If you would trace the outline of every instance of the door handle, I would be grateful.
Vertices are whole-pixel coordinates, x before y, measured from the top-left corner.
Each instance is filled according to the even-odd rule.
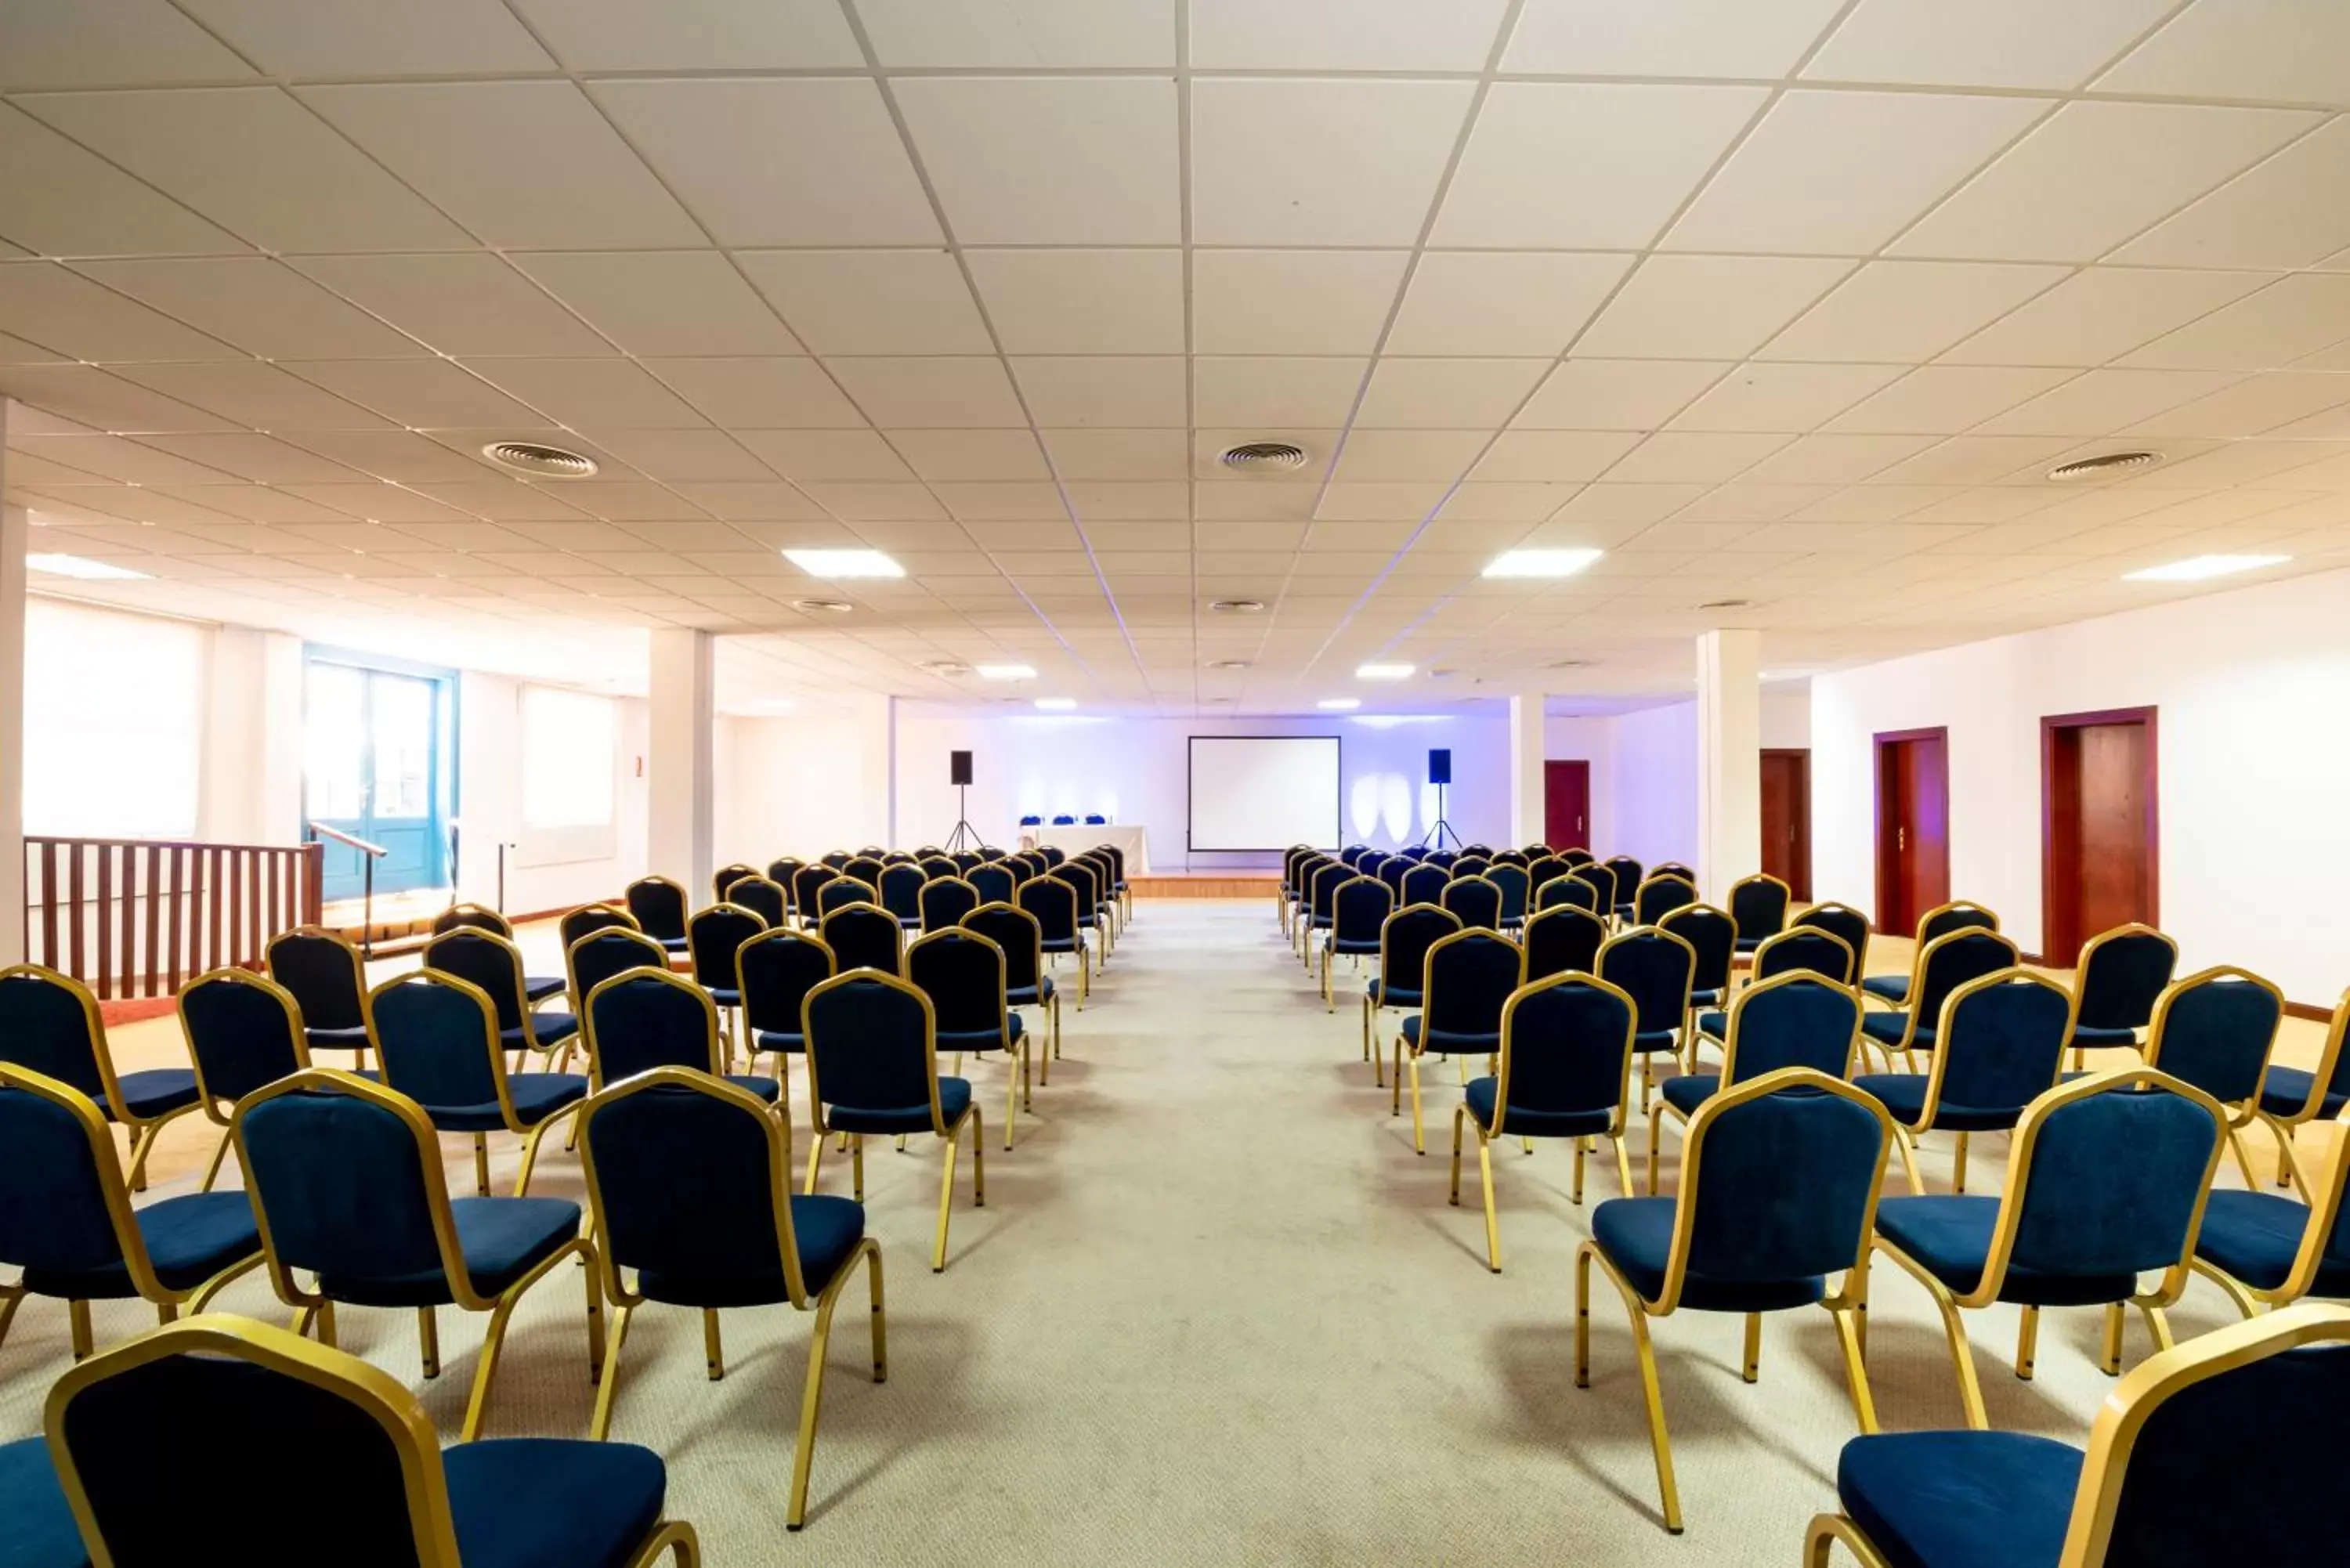
[[[1897,851],[1906,851],[1906,827],[1897,826]]]

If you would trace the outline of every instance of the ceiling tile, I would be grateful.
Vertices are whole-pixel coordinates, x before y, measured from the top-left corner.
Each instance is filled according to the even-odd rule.
[[[1947,351],[1941,358],[1950,362],[2087,367],[2100,365],[2251,292],[2267,281],[2254,275],[2215,272],[2176,272],[2095,267],[2079,272]]]
[[[1201,426],[1292,425],[1311,428],[1337,428],[1347,424],[1369,362],[1363,358],[1260,358],[1201,357],[1194,363],[1194,420]]]
[[[544,253],[514,255],[512,261],[623,349],[634,355],[787,355],[801,352],[800,345],[724,256],[714,251],[623,253]]]
[[[1473,430],[1381,430],[1359,428],[1349,433],[1333,473],[1338,482],[1455,480],[1481,455],[1491,437],[1489,431]]]
[[[1890,247],[1895,254],[1957,258],[2092,261],[2318,123],[2315,115],[2294,111],[2166,104],[2073,102],[2060,109]]]
[[[1670,428],[1686,431],[1804,432],[1813,429],[1900,375],[1898,367],[1831,364],[1778,365],[1749,363],[1737,368],[1669,421]]]
[[[404,483],[468,480],[481,477],[484,462],[422,435],[406,431],[323,431],[295,433],[284,437],[292,443],[384,480]]]
[[[2234,439],[2261,435],[2319,412],[2350,403],[2350,376],[2282,372],[2255,376],[2137,421],[2128,433]]]
[[[1052,520],[1057,528],[1066,529],[1067,509],[1056,486],[1050,483],[943,483],[933,486],[933,492],[956,518],[968,521],[1027,522]]]
[[[1757,357],[1773,359],[1915,362],[1929,358],[2065,276],[2062,267],[1960,263],[1877,261],[1866,264],[1818,304],[1772,339]]]
[[[1175,29],[1173,0],[993,0],[985,5],[938,5],[931,0],[858,0],[857,6],[878,58],[885,67],[1141,67],[1175,65]]]
[[[608,427],[651,429],[696,427],[705,423],[703,418],[637,364],[619,359],[474,359],[465,365],[510,394],[571,428]]]
[[[1193,82],[1191,196],[1195,243],[1209,245],[1386,245],[1412,244],[1420,232],[1474,89],[1465,81],[1210,79]]]
[[[1369,353],[1393,306],[1409,254],[1402,251],[1324,252],[1266,250],[1201,250],[1194,253],[1192,264],[1193,338],[1198,352],[1208,353],[1287,354]]]
[[[16,447],[123,484],[199,484],[233,483],[236,476],[219,469],[114,435],[13,436],[12,449]]]
[[[1027,424],[1003,363],[993,358],[871,358],[828,359],[827,366],[872,423],[884,428],[1005,428]]]
[[[98,369],[80,365],[0,366],[0,389],[30,407],[100,430],[116,431],[222,430],[233,421],[153,392]],[[25,423],[22,411],[12,422],[12,440]]]
[[[1786,444],[1788,438],[1783,434],[1673,431],[1650,435],[1606,472],[1610,483],[1719,483],[1734,477]]]
[[[1505,423],[1552,365],[1549,360],[1531,358],[1383,358],[1376,365],[1355,422],[1362,428],[1492,430]]]
[[[563,65],[576,71],[795,68],[861,66],[863,57],[836,0],[765,0],[751,7],[728,0],[663,0],[659,6],[646,6],[638,0],[512,0],[515,8]],[[871,26],[873,0],[858,7]]]
[[[1389,355],[1548,355],[1561,353],[1628,271],[1632,257],[1623,255],[1492,252],[1430,252],[1421,256],[1385,348]]]
[[[742,431],[739,439],[776,471],[791,480],[863,480],[910,481],[916,477],[895,449],[877,431],[858,430],[771,430]]]
[[[117,373],[152,389],[244,424],[265,431],[368,429],[386,425],[386,420],[270,365],[255,361],[125,365]]]
[[[2115,261],[2152,265],[2288,268],[2314,265],[2350,244],[2350,206],[2338,198],[2350,185],[2350,118],[2334,119],[2144,234],[2115,254]]]
[[[1502,432],[1473,472],[1478,482],[1562,482],[1596,480],[1641,440],[1631,432],[1512,430]]]
[[[1365,482],[1326,485],[1314,515],[1321,521],[1386,521],[1418,522],[1428,515],[1441,502],[1450,486],[1442,482],[1409,483]]]
[[[650,359],[644,365],[712,421],[731,429],[855,429],[867,423],[821,365],[802,357]]]
[[[675,482],[672,487],[697,505],[721,518],[749,521],[813,518],[824,515],[818,505],[793,486],[776,482]],[[777,439],[790,432],[749,432],[746,438]]]
[[[1459,484],[1444,506],[1440,516],[1449,521],[1511,523],[1529,524],[1547,519],[1580,488],[1574,483],[1503,482],[1474,481]]]
[[[948,514],[928,488],[920,483],[900,483],[825,481],[806,483],[800,487],[834,516],[847,522],[945,520]]]
[[[398,422],[414,428],[464,428],[541,422],[538,415],[451,360],[365,360],[329,362],[289,362],[282,368]]]
[[[1860,433],[1908,433],[1955,434],[1970,429],[2067,379],[2071,372],[2059,369],[1996,367],[1927,366],[1915,370],[1826,424],[1827,430]]]
[[[1072,481],[1065,485],[1071,504],[1089,525],[1098,520],[1141,520],[1152,525],[1136,532],[1149,535],[1187,528],[1185,524],[1170,520],[1184,518],[1188,514],[1189,488],[1187,483],[1158,481]]]
[[[0,263],[0,329],[76,359],[93,361],[234,358],[233,348],[50,262]]]
[[[431,351],[277,262],[256,256],[206,259],[151,259],[80,263],[76,270],[249,353],[266,358],[385,358],[426,357]]]
[[[476,81],[354,85],[302,88],[299,96],[416,190],[490,244],[519,248],[591,248],[699,244],[705,236],[576,86],[567,81]],[[727,171],[766,161],[729,156],[712,161]],[[532,171],[530,181],[512,178],[517,167]]]
[[[102,7],[71,4],[15,5],[0,9],[0,87],[34,88],[98,82],[152,84],[191,80],[224,80],[252,76],[252,68],[165,0],[119,0]]]
[[[1519,428],[1648,431],[1659,428],[1733,366],[1721,361],[1647,360],[1574,358],[1554,369],[1512,423]]]
[[[1859,482],[1937,442],[1932,436],[1814,434],[1799,438],[1758,464],[1743,477],[1753,484],[1848,483]]]
[[[1039,426],[1099,426],[1114,428],[1183,427],[1188,416],[1186,361],[1180,357],[1080,356],[1014,358],[1011,366],[1031,412]]]
[[[246,248],[240,241],[14,108],[0,104],[0,228],[25,247],[55,255],[191,252],[237,252]],[[0,73],[6,70],[5,46],[0,46]],[[36,107],[51,100],[32,99],[26,107]]]
[[[738,258],[747,274],[795,328],[810,349],[819,354],[983,354],[993,351],[988,333],[955,259],[941,250],[804,251],[740,253]]]
[[[608,354],[612,347],[499,256],[479,254],[302,257],[291,263],[302,272],[446,355],[547,356]]]
[[[2126,357],[2126,363],[2154,368],[2265,369],[2281,367],[2316,350],[2350,338],[2350,275],[2293,275],[2158,338]]]
[[[2202,396],[2234,379],[2234,372],[2216,371],[2100,369],[2090,370],[1980,425],[1982,433],[2087,437],[2106,434]]]
[[[285,491],[256,485],[190,485],[168,487],[166,493],[180,500],[220,513],[261,523],[307,523],[348,521],[348,515],[316,501]]]
[[[980,250],[966,251],[963,255],[996,336],[1008,354],[1180,354],[1184,348],[1183,263],[1178,250]]]
[[[1862,0],[1806,65],[1802,74],[1810,79],[2069,89],[2078,86],[2177,5],[2178,0],[2071,0],[2058,7],[2034,0],[1974,0],[1958,6],[1934,0]]]
[[[2201,0],[2182,9],[2169,23],[2093,85],[2105,91],[2341,102],[2346,99],[2340,63],[2350,57],[2350,12],[2319,0]]]
[[[246,433],[203,433],[200,434],[155,434],[141,438],[148,444],[253,482],[269,484],[350,481],[355,475],[351,469],[265,435]]]
[[[1742,358],[1844,276],[1849,264],[1818,258],[1652,256],[1644,261],[1576,344],[1578,353],[1596,358]]]
[[[958,241],[967,244],[1170,244],[1181,238],[1175,91],[1172,81],[1139,78],[910,78],[892,86],[916,148]]]
[[[428,496],[473,514],[499,522],[584,520],[584,514],[558,497],[550,487],[533,486],[513,479],[487,478],[477,481],[424,484],[414,487]]]
[[[940,429],[888,431],[883,433],[920,479],[927,481],[1030,481],[1049,479],[1051,473],[1035,434],[1027,430],[962,430]]]
[[[1191,471],[1184,431],[1178,430],[1136,429],[1061,429],[1042,431],[1055,472],[1066,481],[1181,479]]]
[[[183,8],[272,75],[300,77],[343,76],[389,77],[467,73],[526,73],[549,69],[554,63],[505,7],[495,0],[404,0],[395,7],[368,0],[181,0]]]
[[[1846,0],[1784,0],[1761,6],[1745,0],[1528,0],[1503,62],[1506,70],[1604,75],[1771,78],[1785,75],[1839,10]]]
[[[1268,7],[1254,0],[1192,0],[1189,8],[1192,69],[1312,70],[1478,71],[1493,50],[1506,0],[1459,0],[1435,6],[1410,0],[1292,0]]]
[[[666,483],[696,482],[771,482],[775,474],[725,431],[711,430],[603,430],[593,432],[598,443],[650,478]]]

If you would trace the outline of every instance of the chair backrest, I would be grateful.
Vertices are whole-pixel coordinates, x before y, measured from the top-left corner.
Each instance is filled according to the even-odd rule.
[[[794,910],[804,919],[813,919],[820,913],[818,889],[838,877],[837,868],[822,861],[798,868],[793,873],[789,882]]]
[[[1644,878],[1642,863],[1632,857],[1619,855],[1607,857],[1604,863],[1613,877],[1616,900],[1619,903],[1629,903],[1638,885]]]
[[[1679,1028],[1685,1020],[1697,964],[1697,952],[1684,937],[1656,928],[1636,928],[1609,939],[1600,949],[1596,962],[1597,976],[1619,986],[1634,999],[1638,1012],[1638,1033],[1647,1037]]]
[[[1739,940],[1755,942],[1785,929],[1791,894],[1787,883],[1768,874],[1759,873],[1739,879],[1729,888],[1728,911],[1735,923]]]
[[[1399,907],[1408,901],[1404,897],[1405,877],[1415,867],[1416,862],[1406,856],[1398,853],[1380,859],[1376,874],[1380,881],[1395,894]]]
[[[1385,919],[1380,929],[1379,977],[1382,990],[1399,990],[1417,997],[1423,981],[1429,947],[1440,938],[1464,929],[1459,917],[1433,904],[1416,904],[1398,909]]]
[[[1310,875],[1306,894],[1306,903],[1312,916],[1326,919],[1331,916],[1336,888],[1353,877],[1352,869],[1342,861],[1332,859],[1316,867]]]
[[[1666,861],[1650,867],[1648,877],[1672,877],[1687,882],[1693,888],[1697,885],[1697,875],[1692,868],[1680,862]]]
[[[656,874],[638,879],[624,888],[624,903],[638,922],[639,929],[658,940],[671,940],[684,938],[690,902],[685,890],[679,883]]]
[[[460,978],[479,988],[493,1002],[500,1031],[520,1028],[527,1005],[524,987],[524,970],[520,952],[511,940],[481,929],[463,929],[432,940],[422,950],[423,967]]]
[[[298,927],[271,939],[265,951],[269,977],[292,992],[300,1006],[306,1029],[350,1029],[361,1026],[360,1000],[366,989],[363,961],[357,947],[338,933],[318,927]]]
[[[1529,878],[1523,867],[1498,860],[1484,872],[1484,879],[1499,889],[1501,898],[1500,917],[1503,921],[1513,924],[1523,920],[1528,911]]]
[[[835,958],[829,947],[814,933],[774,929],[748,939],[736,951],[734,971],[749,1027],[755,1032],[799,1034],[801,1009],[807,992],[835,972]]]
[[[1482,875],[1490,867],[1491,861],[1482,855],[1463,853],[1453,864],[1451,867],[1454,877],[1458,878]]]
[[[2175,976],[2178,945],[2168,935],[2147,925],[2130,923],[2103,932],[2085,942],[2078,959],[2076,978],[2080,1026],[2097,1029],[2136,1029],[2149,1024],[2158,1000]]]
[[[1522,936],[1527,957],[1528,982],[1567,972],[1595,973],[1598,951],[1607,937],[1604,922],[1589,909],[1569,904],[1547,908],[1529,920]]]
[[[712,874],[713,901],[719,903],[731,902],[730,893],[733,883],[743,877],[760,875],[755,867],[737,862],[719,867]]]
[[[1569,873],[1563,874],[1542,884],[1535,893],[1535,910],[1539,912],[1559,908],[1574,908],[1596,913],[1601,909],[1601,892],[1595,881]]]
[[[1595,909],[1603,914],[1611,914],[1617,901],[1614,873],[1606,866],[1595,863],[1586,863],[1575,866],[1570,876],[1589,885],[1594,889]]]
[[[1041,862],[1040,871],[1047,871],[1060,865],[1066,858],[1066,851],[1055,846],[1047,845],[1040,847],[1035,853],[1036,858]]]
[[[965,874],[965,879],[983,904],[1009,903],[1018,884],[1017,875],[1009,863],[991,863],[974,867]]]
[[[887,863],[876,854],[861,853],[849,860],[842,868],[842,874],[849,878],[862,882],[878,894],[881,874],[886,868]]]
[[[2199,1087],[2224,1105],[2241,1105],[2257,1099],[2285,1008],[2282,993],[2272,981],[2238,967],[2219,966],[2182,978],[2165,988],[2156,1004],[2145,1047],[2145,1062]]]
[[[813,990],[803,1006],[812,1101],[817,1106],[837,1106],[873,1110],[899,1110],[928,1104],[935,1131],[944,1132],[937,1094],[935,1025],[931,1002],[920,989],[895,976],[853,971],[838,975]]]
[[[1966,982],[2018,964],[2021,956],[2014,943],[1997,932],[1979,928],[1957,929],[1927,944],[1918,953],[1916,982],[1908,1001],[1914,1023],[1932,1028],[1950,995]]]
[[[763,877],[737,878],[730,888],[731,902],[755,914],[767,928],[785,924],[789,910],[789,893],[784,884]]]
[[[1430,946],[1425,958],[1421,992],[1423,1040],[1435,1033],[1474,1036],[1498,1036],[1503,1009],[1511,994],[1524,983],[1524,954],[1520,946],[1489,929],[1471,927],[1439,939]]]
[[[2172,1288],[2184,1281],[2204,1202],[2222,1148],[2225,1113],[2209,1095],[2168,1073],[2135,1067],[2080,1078],[2048,1090],[2030,1104],[2013,1134],[2008,1173],[1983,1287],[2012,1267],[2075,1277],[2170,1272]]]
[[[1400,896],[1405,906],[1422,905],[1438,906],[1450,878],[1450,873],[1443,867],[1423,863],[1410,867],[1402,878]]]
[[[265,1087],[239,1103],[233,1120],[238,1156],[272,1272],[283,1298],[298,1296],[292,1283],[296,1272],[316,1274],[329,1292],[339,1282],[452,1276],[463,1274],[436,1135],[422,1106],[403,1093],[350,1074],[313,1068]],[[383,998],[370,995],[370,1012]]]
[[[743,942],[769,928],[767,922],[749,909],[721,903],[695,912],[688,925],[688,950],[695,978],[704,985],[732,988],[735,983],[734,956]]]
[[[764,874],[767,878],[789,889],[794,877],[806,864],[796,857],[785,856],[775,858],[768,864]]]
[[[2073,993],[2050,979],[2021,967],[1997,971],[1959,987],[1945,1002],[1940,1013],[1926,1109],[1947,1106],[1983,1111],[2019,1111],[2056,1083],[2075,1018]]]
[[[1740,929],[1726,912],[1712,906],[1691,902],[1670,910],[1657,925],[1661,929],[1682,938],[1691,946],[1696,957],[1691,983],[1693,990],[1723,992],[1728,986]]]
[[[1369,846],[1358,844],[1352,844],[1341,847],[1338,856],[1339,860],[1351,868],[1356,866],[1361,857],[1369,853]]]
[[[20,1066],[68,1085],[103,1106],[115,1107],[120,1099],[97,1001],[86,986],[68,975],[42,966],[26,964],[0,969],[0,1063]]]
[[[902,972],[903,929],[895,916],[875,905],[865,903],[845,906],[825,915],[819,925],[820,935],[834,953],[837,973],[845,973],[854,969],[868,968],[893,975]]]
[[[940,851],[920,857],[917,863],[928,878],[933,879],[958,877],[962,869],[955,858]]]
[[[1076,918],[1080,925],[1093,924],[1100,899],[1098,879],[1092,866],[1076,859],[1066,859],[1054,868],[1051,877],[1068,885],[1076,892],[1077,909]],[[1327,870],[1345,876],[1346,868],[1334,863]]]
[[[1509,865],[1523,869],[1529,867],[1534,857],[1524,850],[1505,849],[1495,852],[1492,858],[1494,866]]]
[[[1783,973],[1811,971],[1846,986],[1857,984],[1857,961],[1852,949],[1832,930],[1798,925],[1766,939],[1754,950],[1752,976],[1758,981]]]
[[[1334,896],[1333,937],[1336,940],[1376,943],[1380,938],[1383,925],[1393,908],[1393,895],[1385,884],[1374,877],[1359,875],[1340,885]]]
[[[900,864],[884,867],[879,877],[879,902],[889,913],[901,919],[919,920],[920,914],[920,892],[930,877],[918,864]]]
[[[965,850],[955,852],[947,857],[955,868],[955,874],[967,877],[971,871],[989,861],[990,857],[975,851]]]
[[[292,994],[276,982],[241,969],[227,968],[200,975],[182,989],[175,1002],[207,1116],[224,1121],[218,1106],[310,1064],[299,1008]]]
[[[969,1037],[983,1036],[1008,1049],[1010,1043],[1004,952],[984,935],[965,929],[949,928],[927,933],[910,945],[905,955],[905,976],[931,1000],[934,1030],[939,1036],[956,1036],[954,1049],[988,1049]]]
[[[1996,931],[2000,929],[1999,916],[1986,907],[1966,900],[1953,900],[1926,911],[1918,919],[1917,940],[1921,948],[1939,937],[1959,930],[1977,929]]]
[[[636,971],[608,979],[588,993],[582,1025],[589,1054],[592,1078],[598,1088],[656,1066],[677,1066],[715,1075],[723,1065],[716,1006],[705,989],[671,971]]]
[[[1587,848],[1577,846],[1562,846],[1555,849],[1554,853],[1568,863],[1570,868],[1595,864],[1595,857]]]
[[[1077,926],[1076,891],[1069,883],[1052,877],[1038,877],[1023,883],[1014,890],[1014,905],[1036,918],[1044,939],[1047,941],[1067,941],[1075,939]]]
[[[435,936],[463,929],[484,930],[511,939],[513,935],[512,925],[501,913],[477,903],[457,903],[441,911],[432,922],[431,931]]]
[[[1498,929],[1503,908],[1503,892],[1498,886],[1480,875],[1460,875],[1446,885],[1440,898],[1441,906],[1458,915],[1467,926]]]
[[[917,898],[922,928],[926,931],[951,929],[983,901],[977,888],[972,883],[951,875],[934,878],[923,885]]]
[[[821,855],[817,863],[836,873],[842,872],[853,857],[850,852],[837,850]]]
[[[1801,1067],[1840,1080],[1848,1075],[1859,1038],[1862,1006],[1857,992],[1807,972],[1792,972],[1748,985],[1730,1002],[1721,1083],[1728,1086],[1789,1067]]]
[[[634,931],[639,929],[634,917],[623,909],[606,904],[592,904],[567,912],[558,920],[558,935],[560,945],[567,953],[582,938],[601,929],[619,929]]]
[[[1677,877],[1659,873],[1652,875],[1637,886],[1632,901],[1634,923],[1647,925],[1659,923],[1666,914],[1698,901],[1697,890],[1691,883]]]
[[[1077,818],[1072,814],[1063,813],[1055,815],[1052,820],[1054,826],[1075,826]]]
[[[1003,956],[1005,986],[1011,990],[1036,989],[1044,969],[1042,926],[1035,916],[1007,902],[994,901],[979,906],[961,919],[960,926],[993,942]]]
[[[428,969],[389,979],[370,990],[365,1002],[369,1040],[379,1054],[382,1083],[417,1104],[436,1108],[501,1106],[506,1095],[494,1000],[477,985],[449,972]]]
[[[1814,905],[1794,919],[1791,929],[1815,929],[1830,932],[1841,940],[1850,950],[1854,964],[1853,978],[1855,984],[1865,971],[1866,950],[1870,934],[1870,921],[1865,913],[1848,905],[1831,901]]]
[[[874,888],[860,879],[843,875],[829,879],[818,888],[814,908],[816,917],[820,920],[837,910],[860,904],[879,907]]]
[[[1572,868],[1569,863],[1557,856],[1546,853],[1532,859],[1528,866],[1530,890],[1536,895],[1551,881],[1567,876]]]
[[[1612,1130],[1620,1130],[1634,1039],[1635,1005],[1619,989],[1585,974],[1560,974],[1530,981],[1508,997],[1502,1014],[1496,1103],[1497,1126],[1507,1109],[1544,1113],[1590,1112],[1605,1108],[1617,1112]]]
[[[109,1269],[130,1259],[134,1281],[146,1287],[153,1284],[102,1103],[59,1080],[17,1064],[0,1063],[0,1147],[6,1149],[8,1178],[0,1184],[0,1263],[20,1270],[78,1273]]]
[[[589,932],[571,944],[566,953],[567,976],[573,1006],[582,1008],[586,998],[598,985],[615,975],[643,967],[666,971],[670,966],[669,955],[660,943],[634,929],[610,928]]]

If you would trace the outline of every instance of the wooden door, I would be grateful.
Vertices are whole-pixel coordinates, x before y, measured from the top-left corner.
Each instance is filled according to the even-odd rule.
[[[1877,774],[1877,929],[1895,935],[1913,934],[1919,916],[1950,898],[1948,745],[1946,728],[1879,733],[1876,738]]]
[[[2132,920],[2156,924],[2158,909],[2156,709],[2145,708],[2056,716],[2043,719],[2044,959],[2053,965],[2072,964],[2087,938]]]
[[[1544,762],[1544,839],[1555,850],[1574,847],[1591,848],[1589,762],[1576,760]]]
[[[1795,900],[1811,900],[1809,749],[1772,747],[1761,753],[1762,871],[1786,882]]]

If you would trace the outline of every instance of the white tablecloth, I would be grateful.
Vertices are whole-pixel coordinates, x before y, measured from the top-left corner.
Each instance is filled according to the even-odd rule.
[[[1056,846],[1066,854],[1076,854],[1101,845],[1114,846],[1123,856],[1128,877],[1149,874],[1146,829],[1138,825],[1080,825],[1028,826],[1019,829],[1023,846]]]

